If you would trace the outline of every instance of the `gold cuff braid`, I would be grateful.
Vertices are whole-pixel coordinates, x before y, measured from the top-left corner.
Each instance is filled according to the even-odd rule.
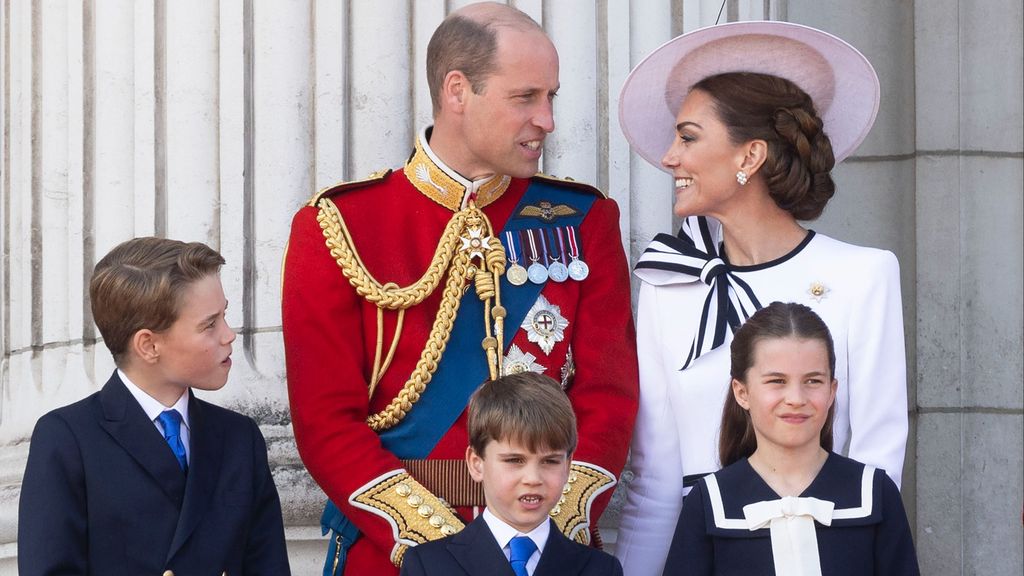
[[[351,503],[388,519],[395,531],[396,545],[391,555],[392,562],[399,567],[406,547],[411,544],[420,544],[454,534],[463,529],[465,525],[445,502],[430,492],[405,471],[399,471],[349,497]]]
[[[590,544],[589,524],[589,509],[594,498],[601,493],[610,488],[616,483],[615,477],[599,467],[582,462],[574,461],[570,468],[569,479],[563,490],[563,494],[558,503],[551,511],[550,515],[562,533],[582,544]]]

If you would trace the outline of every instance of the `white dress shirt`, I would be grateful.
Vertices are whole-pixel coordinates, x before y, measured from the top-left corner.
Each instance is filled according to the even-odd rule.
[[[536,549],[527,562],[526,567],[527,573],[532,576],[538,564],[550,531],[550,523],[547,519],[531,531],[525,534],[518,531],[494,515],[489,509],[485,509],[483,513],[484,519],[507,559],[510,559],[510,552],[509,543],[515,536],[527,536],[535,543]]]
[[[173,406],[167,407],[144,391],[131,381],[122,370],[118,368],[117,373],[126,386],[128,390],[141,406],[148,417],[163,437],[164,429],[157,420],[160,414],[166,410],[171,409],[178,411],[182,418],[182,426],[179,433],[186,455],[186,461],[190,463],[190,424],[188,406],[189,394],[185,390]]]

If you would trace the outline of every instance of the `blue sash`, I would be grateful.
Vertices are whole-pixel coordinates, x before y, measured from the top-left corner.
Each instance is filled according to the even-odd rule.
[[[474,290],[469,290],[463,297],[444,353],[432,378],[417,404],[400,423],[379,435],[383,446],[401,459],[421,459],[427,456],[464,411],[469,398],[476,388],[490,377],[486,357],[481,348],[484,331],[484,306]],[[596,199],[595,195],[534,178],[511,214],[500,236],[505,232],[552,226],[579,226]],[[544,286],[528,282],[521,286],[512,286],[504,275],[501,280],[502,304],[506,309],[504,341],[498,354],[507,349],[526,315],[537,299]],[[558,205],[572,206],[576,213],[546,224],[534,218],[516,218],[524,207],[537,204],[542,200]],[[323,531],[330,529],[340,534],[355,528],[333,503],[328,501],[322,519]],[[333,534],[324,576],[333,576],[331,569],[336,553],[336,539]],[[349,547],[355,538],[345,537],[343,548]]]

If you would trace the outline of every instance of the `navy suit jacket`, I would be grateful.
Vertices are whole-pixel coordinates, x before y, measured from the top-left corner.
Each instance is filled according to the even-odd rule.
[[[401,571],[402,576],[514,576],[511,566],[483,518],[479,516],[460,532],[449,537],[433,541],[410,548],[405,554]],[[599,550],[590,548],[570,540],[560,532],[556,525],[552,522],[548,539],[533,576],[622,576],[622,567],[617,559]]]
[[[20,499],[18,531],[18,565],[21,576],[65,575],[156,576],[169,569],[182,576],[289,575],[289,570],[279,498],[269,470],[266,443],[253,419],[197,399],[189,390],[190,440],[190,466],[186,477],[164,439],[115,372],[101,390],[83,400],[48,413],[39,420],[33,433]]]

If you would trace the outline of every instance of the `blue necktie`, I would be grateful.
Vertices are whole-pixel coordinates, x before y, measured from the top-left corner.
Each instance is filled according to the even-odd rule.
[[[524,536],[516,536],[509,542],[510,554],[510,561],[512,569],[516,576],[529,576],[526,568],[526,564],[537,548],[536,545],[531,538]]]
[[[171,409],[161,413],[158,417],[164,431],[164,436],[176,458],[183,472],[187,472],[188,466],[186,455],[185,448],[180,436],[180,427],[182,422],[182,418],[178,411]]]

